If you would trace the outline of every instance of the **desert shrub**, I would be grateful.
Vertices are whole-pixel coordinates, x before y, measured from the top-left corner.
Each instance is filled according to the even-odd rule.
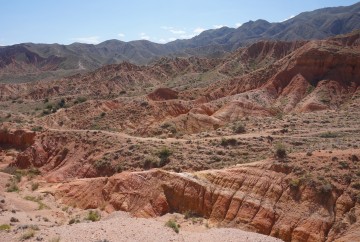
[[[53,108],[53,104],[47,104],[46,107],[46,109],[51,110]]]
[[[166,147],[162,148],[162,149],[158,151],[158,156],[160,159],[159,166],[162,167],[169,163],[169,157],[171,156],[172,152],[171,150]]]
[[[283,144],[277,144],[275,152],[276,157],[280,159],[282,159],[286,158],[287,154],[285,147]]]
[[[306,94],[308,94],[312,93],[315,88],[315,86],[311,85],[310,85],[307,87]]]
[[[51,238],[48,242],[60,242],[60,237],[53,237],[55,238]]]
[[[107,113],[103,112],[100,114],[100,118],[101,116],[102,118],[106,116],[106,114]]]
[[[198,217],[199,216],[195,213],[189,210],[187,211],[185,211],[184,214],[184,219],[186,219]]]
[[[48,110],[43,110],[42,114],[45,115],[49,115],[51,112]]]
[[[93,221],[91,222],[99,221],[101,217],[99,213],[96,211],[89,211],[89,213],[88,213],[86,218],[84,219],[88,220]]]
[[[39,183],[32,183],[31,186],[31,190],[34,191],[38,189],[39,185]]]
[[[339,164],[341,169],[348,169],[349,167],[348,163],[344,162],[345,161],[340,161]]]
[[[124,169],[122,164],[117,164],[114,169],[116,173],[121,173]]]
[[[0,226],[0,231],[9,231],[11,228],[12,227],[8,224],[3,224],[1,225]]]
[[[176,233],[179,233],[179,226],[176,222],[175,220],[171,219],[170,219],[165,223],[165,227],[166,226],[173,229]]]
[[[35,132],[39,132],[43,130],[44,129],[40,126],[35,126],[37,127],[33,127],[31,130]]]
[[[144,160],[143,169],[147,170],[153,168],[157,168],[159,166],[159,162],[158,162],[157,158],[153,157],[148,157]]]
[[[111,162],[107,160],[103,159],[96,161],[93,165],[97,170],[101,170],[106,169],[111,167]]]
[[[337,133],[331,132],[324,132],[326,133],[321,133],[319,136],[319,137],[324,138],[335,138],[339,136]]]
[[[68,224],[70,225],[76,223],[80,223],[80,220],[76,218],[73,218],[69,220]]]
[[[295,178],[291,180],[290,183],[290,188],[294,189],[298,189],[299,188],[301,183],[299,179]]]
[[[38,203],[38,210],[49,209],[49,207],[41,201],[44,199],[40,196],[35,197],[33,196],[25,196],[24,199],[30,201],[32,201]]]
[[[245,133],[246,131],[245,126],[241,123],[236,123],[232,128],[233,132],[237,134]]]
[[[360,183],[359,182],[352,184],[352,186],[351,187],[355,189],[360,190]]]
[[[78,97],[74,102],[74,104],[77,104],[82,103],[88,100],[84,97]]]
[[[65,107],[65,99],[61,99],[58,103],[59,104],[57,104],[59,108],[61,108]]]
[[[30,229],[24,233],[21,237],[21,240],[27,240],[35,236],[35,231],[31,229]]]
[[[351,161],[355,162],[356,160],[356,162],[359,161],[359,158],[355,155],[354,154],[350,157]]]
[[[221,143],[220,141],[220,145],[221,145],[225,147],[230,145],[231,146],[236,146],[237,144],[237,140],[233,138],[225,139],[227,138],[222,138]]]
[[[9,192],[18,192],[20,190],[15,179],[11,179],[10,181],[11,182],[7,184],[6,183],[7,187],[6,191]]]
[[[177,130],[175,126],[173,125],[175,124],[169,123],[165,122],[167,123],[163,123],[160,127],[163,129],[165,129],[169,131],[170,133],[175,134],[177,133]]]
[[[16,217],[11,217],[10,220],[10,222],[15,223],[15,222],[19,222],[19,219],[15,218]]]
[[[322,194],[326,194],[324,195],[329,194],[330,194],[332,190],[332,185],[329,183],[325,183],[321,185],[320,188],[320,193]]]

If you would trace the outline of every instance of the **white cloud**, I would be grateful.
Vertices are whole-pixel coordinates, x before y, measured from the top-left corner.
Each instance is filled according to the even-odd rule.
[[[140,33],[140,39],[145,40],[150,40],[150,36],[149,36],[145,33]]]
[[[168,30],[172,33],[175,34],[186,34],[186,32],[182,30],[170,29],[172,30]]]
[[[291,15],[291,16],[287,18],[282,21],[283,22],[295,17],[295,15]]]
[[[120,33],[117,35],[121,38],[125,37],[125,34],[121,33]]]
[[[175,41],[177,39],[172,37],[167,39],[169,40],[167,41]]]
[[[165,30],[169,31],[173,34],[180,35],[186,34],[186,31],[179,29],[177,29],[173,27],[165,26],[160,27]]]
[[[197,34],[199,34],[204,31],[206,30],[203,28],[197,27],[199,28],[194,29],[193,32]]]
[[[241,24],[243,23],[236,23],[235,26],[237,28],[243,25]]]
[[[162,29],[167,30],[173,29],[173,27],[163,26],[161,26]]]
[[[162,38],[157,41],[160,43],[166,43],[166,40]]]
[[[96,44],[100,43],[100,37],[98,36],[91,36],[89,37],[83,37],[73,38],[72,40],[76,41],[77,42],[91,44]]]
[[[224,27],[224,25],[213,25],[214,28],[217,29]]]

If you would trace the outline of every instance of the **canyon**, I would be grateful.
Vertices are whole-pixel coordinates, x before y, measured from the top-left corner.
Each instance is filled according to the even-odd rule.
[[[95,211],[104,217],[88,227],[109,223],[120,210],[134,217],[123,219],[139,221],[164,223],[162,217],[181,224],[179,235],[191,237],[191,229],[214,233],[235,229],[263,234],[259,241],[354,241],[359,238],[360,196],[360,142],[359,138],[360,78],[360,31],[318,40],[277,41],[262,40],[236,50],[221,58],[197,57],[163,57],[147,65],[137,65],[127,62],[103,66],[93,71],[59,78],[23,83],[0,83],[0,130],[1,206],[0,223],[6,224],[10,218],[18,216],[22,223],[36,222],[39,239],[51,239],[57,229],[78,229],[87,222],[83,219],[88,211]],[[8,240],[18,239],[22,230],[16,227],[16,222],[11,222],[11,230],[0,234],[0,238]],[[169,228],[163,227],[170,236],[177,236]],[[45,214],[50,222],[36,220]],[[249,232],[246,236],[260,236]],[[63,231],[60,238],[67,238]]]

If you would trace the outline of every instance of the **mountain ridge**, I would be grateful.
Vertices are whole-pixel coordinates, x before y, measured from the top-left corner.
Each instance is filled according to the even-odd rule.
[[[73,43],[69,45],[24,43],[10,46],[0,47],[0,82],[22,82],[37,79],[50,79],[97,69],[103,65],[120,63],[125,61],[140,65],[146,65],[164,56],[175,57],[187,57],[192,56],[218,58],[222,57],[239,48],[261,40],[277,40],[288,41],[301,40],[322,39],[341,34],[345,34],[360,28],[360,2],[350,6],[325,8],[302,13],[288,20],[277,23],[271,23],[265,20],[259,19],[255,21],[250,21],[237,28],[223,27],[219,29],[213,29],[207,30],[190,39],[175,40],[166,44],[161,44],[143,40],[138,40],[127,42],[119,40],[107,40],[96,45],[91,44]],[[29,55],[37,55],[45,60],[47,66],[39,68],[36,62],[32,61]],[[53,60],[61,57],[63,59],[54,66]],[[7,55],[9,49],[13,50],[12,55]],[[17,57],[25,54],[24,58],[19,60]],[[33,75],[34,79],[28,78],[29,74]]]

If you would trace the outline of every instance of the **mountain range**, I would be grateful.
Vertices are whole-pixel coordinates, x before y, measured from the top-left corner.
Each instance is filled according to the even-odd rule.
[[[185,57],[194,56],[216,58],[222,57],[239,48],[261,40],[278,40],[287,41],[300,40],[321,39],[340,34],[344,34],[360,28],[360,2],[350,6],[326,8],[300,14],[286,21],[277,23],[271,23],[265,20],[250,21],[237,28],[224,27],[205,31],[191,39],[177,40],[164,44],[159,44],[144,40],[125,42],[118,40],[109,40],[96,45],[90,44],[74,43],[69,45],[24,43],[8,46],[0,47],[0,82],[22,82],[43,79],[52,79],[68,75],[94,70],[104,65],[120,63],[124,61],[140,65],[146,65],[164,56],[173,57]]]

